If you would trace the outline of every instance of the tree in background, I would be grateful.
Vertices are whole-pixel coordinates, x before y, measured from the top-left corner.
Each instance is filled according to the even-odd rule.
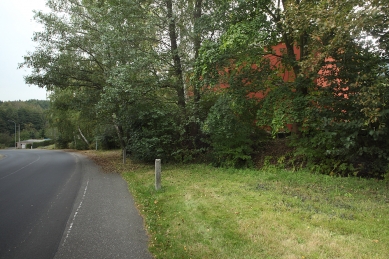
[[[20,135],[21,140],[25,140],[33,138],[45,138],[50,137],[45,133],[49,127],[47,117],[46,115],[49,103],[48,101],[34,100],[27,101],[18,101],[0,102],[0,129],[1,137],[0,142],[3,147],[15,147],[15,124],[16,122],[17,142],[19,138],[19,124],[20,126]]]

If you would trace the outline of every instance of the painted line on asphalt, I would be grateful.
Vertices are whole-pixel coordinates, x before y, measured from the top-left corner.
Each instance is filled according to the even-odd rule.
[[[34,161],[19,169],[1,178],[0,179],[1,180],[20,171],[25,168],[38,161],[39,159],[40,161],[40,156],[38,156],[38,158]]]
[[[71,222],[68,231],[67,229],[67,234],[63,242],[62,246],[64,246],[66,242],[66,241],[70,234],[77,215],[82,206],[82,204],[86,195],[87,190],[89,182],[89,178],[86,185],[84,192],[79,205],[76,210],[76,211],[73,216],[73,218]]]

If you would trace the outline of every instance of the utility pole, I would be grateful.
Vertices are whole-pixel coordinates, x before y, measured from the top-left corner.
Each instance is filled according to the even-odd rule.
[[[16,141],[16,122],[12,120],[9,120],[9,121],[14,123],[15,125],[15,135],[14,133],[15,141],[15,150],[17,148]]]

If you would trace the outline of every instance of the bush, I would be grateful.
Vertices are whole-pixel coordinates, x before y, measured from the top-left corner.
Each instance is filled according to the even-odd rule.
[[[215,104],[211,109],[203,126],[203,131],[209,135],[209,143],[212,148],[212,158],[214,165],[218,166],[235,167],[250,167],[253,163],[252,159],[253,149],[253,145],[260,139],[259,128],[255,126],[251,117],[252,116],[247,116],[246,106],[236,102],[233,97],[223,93],[219,98]]]
[[[70,148],[69,147],[69,142],[71,142],[67,139],[63,137],[61,136],[63,135],[59,135],[56,140],[55,143],[57,147],[57,148],[62,149]]]
[[[184,131],[180,131],[179,116],[175,106],[170,104],[143,103],[132,107],[131,115],[126,126],[129,138],[127,149],[128,153],[135,159],[147,162],[153,161],[157,158],[162,159],[165,161],[171,161],[178,158],[173,155],[176,150],[181,149],[183,144],[182,137]]]
[[[312,170],[322,173],[345,176],[352,175],[363,177],[381,178],[388,172],[389,158],[389,110],[388,106],[389,94],[389,71],[387,61],[378,56],[370,54],[365,50],[354,47],[341,52],[335,51],[330,55],[336,61],[337,72],[326,76],[328,86],[311,88],[309,92],[301,102],[300,128],[301,134],[294,139],[293,143],[297,150],[297,155],[304,157],[307,164]],[[294,107],[298,103],[299,99],[294,99]]]

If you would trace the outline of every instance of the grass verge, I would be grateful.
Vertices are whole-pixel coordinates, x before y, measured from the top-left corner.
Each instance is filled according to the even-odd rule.
[[[152,166],[129,164],[125,167],[120,164],[120,156],[115,159],[107,160],[107,153],[101,153],[95,157],[105,157],[106,163],[123,174],[144,218],[147,230],[150,236],[150,251],[158,258],[307,258],[389,258],[389,193],[386,183],[381,181],[352,178],[339,178],[305,172],[293,172],[273,167],[260,170],[245,170],[219,169],[204,165],[162,165],[162,190],[157,192],[154,188],[154,170]]]

